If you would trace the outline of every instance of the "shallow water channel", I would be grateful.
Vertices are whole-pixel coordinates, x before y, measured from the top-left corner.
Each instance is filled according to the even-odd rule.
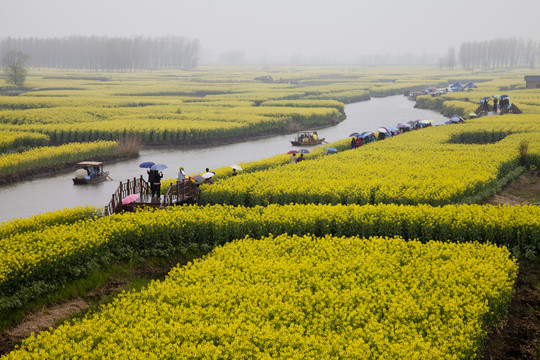
[[[27,217],[41,213],[84,205],[105,206],[118,186],[119,181],[145,174],[145,170],[138,167],[139,162],[150,161],[166,164],[169,168],[163,171],[165,179],[175,177],[179,166],[183,166],[187,174],[203,172],[206,167],[213,169],[248,161],[257,160],[285,153],[293,148],[289,142],[294,138],[294,134],[275,136],[233,144],[208,147],[178,148],[174,149],[158,148],[143,149],[138,158],[104,165],[114,180],[91,185],[72,185],[73,170],[54,175],[36,178],[0,187],[0,222],[21,217]],[[447,119],[437,112],[428,110],[414,109],[414,103],[403,96],[392,96],[346,105],[345,110],[347,118],[337,125],[319,130],[319,135],[330,143],[347,137],[352,132],[374,131],[381,126],[387,126],[418,119],[432,119],[435,125],[443,124]]]

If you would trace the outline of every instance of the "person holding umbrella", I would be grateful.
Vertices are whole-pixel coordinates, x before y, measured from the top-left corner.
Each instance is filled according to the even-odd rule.
[[[156,196],[156,194],[159,198],[161,196],[160,191],[161,180],[163,177],[163,173],[160,171],[167,168],[167,166],[163,164],[155,164],[150,168],[149,175],[149,181],[151,185],[152,197]]]
[[[152,197],[155,191],[154,188],[154,183],[155,175],[157,171],[149,169],[147,171],[148,176],[148,180],[147,181],[149,185],[150,183],[150,189],[152,193]]]
[[[215,175],[215,173],[214,172],[210,172],[209,168],[206,168],[206,172],[202,175],[205,180],[204,181],[205,184],[213,184],[213,175]]]
[[[161,196],[160,191],[161,179],[163,178],[163,174],[161,171],[153,170],[154,172],[153,184],[154,186],[152,190],[152,196],[153,198],[156,194],[159,198]]]
[[[297,160],[296,153],[293,153],[291,157],[290,156],[290,161],[291,165],[293,163],[297,163]]]
[[[238,174],[237,170],[239,171],[244,170],[238,165],[231,165],[232,170],[231,177],[237,176]]]

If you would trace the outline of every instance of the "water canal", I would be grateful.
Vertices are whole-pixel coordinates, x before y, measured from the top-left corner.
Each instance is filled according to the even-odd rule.
[[[161,148],[142,149],[139,158],[104,165],[114,180],[91,185],[75,186],[72,181],[73,171],[67,171],[55,175],[36,178],[0,187],[0,222],[15,218],[32,216],[44,212],[84,205],[105,206],[118,186],[118,181],[140,176],[145,171],[137,166],[145,160],[166,164],[169,168],[164,171],[164,178],[177,177],[178,166],[183,166],[188,174],[203,172],[206,167],[214,169],[243,162],[261,159],[284,153],[292,149],[290,142],[294,135],[280,135],[233,144],[208,147],[180,148],[173,149]],[[381,126],[387,126],[418,119],[432,119],[435,125],[443,124],[447,119],[437,112],[428,110],[415,109],[413,103],[403,96],[392,96],[346,105],[345,110],[347,118],[337,125],[319,130],[319,134],[330,143],[347,137],[352,132],[374,131]]]

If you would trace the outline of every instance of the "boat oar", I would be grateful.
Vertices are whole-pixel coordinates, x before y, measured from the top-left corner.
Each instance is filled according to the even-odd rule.
[[[107,178],[111,180],[111,181],[115,181],[108,175],[107,174]]]

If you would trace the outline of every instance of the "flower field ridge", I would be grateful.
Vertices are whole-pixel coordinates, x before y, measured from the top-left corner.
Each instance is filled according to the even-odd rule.
[[[251,208],[216,205],[200,207],[195,206],[170,208],[162,211],[147,211],[78,222],[66,225],[55,224],[42,230],[14,234],[0,239],[0,310],[4,311],[22,306],[36,297],[63,286],[74,280],[85,276],[91,271],[119,260],[127,260],[134,256],[165,256],[175,253],[199,252],[205,253],[214,247],[248,235],[256,238],[273,234],[313,234],[321,237],[329,233],[339,236],[400,236],[406,239],[418,239],[424,242],[436,240],[460,243],[472,241],[491,242],[508,248],[517,256],[535,257],[540,251],[540,209],[535,206],[504,207],[471,205],[452,205],[441,207],[389,205],[362,206],[356,205],[296,205],[257,207]]]

